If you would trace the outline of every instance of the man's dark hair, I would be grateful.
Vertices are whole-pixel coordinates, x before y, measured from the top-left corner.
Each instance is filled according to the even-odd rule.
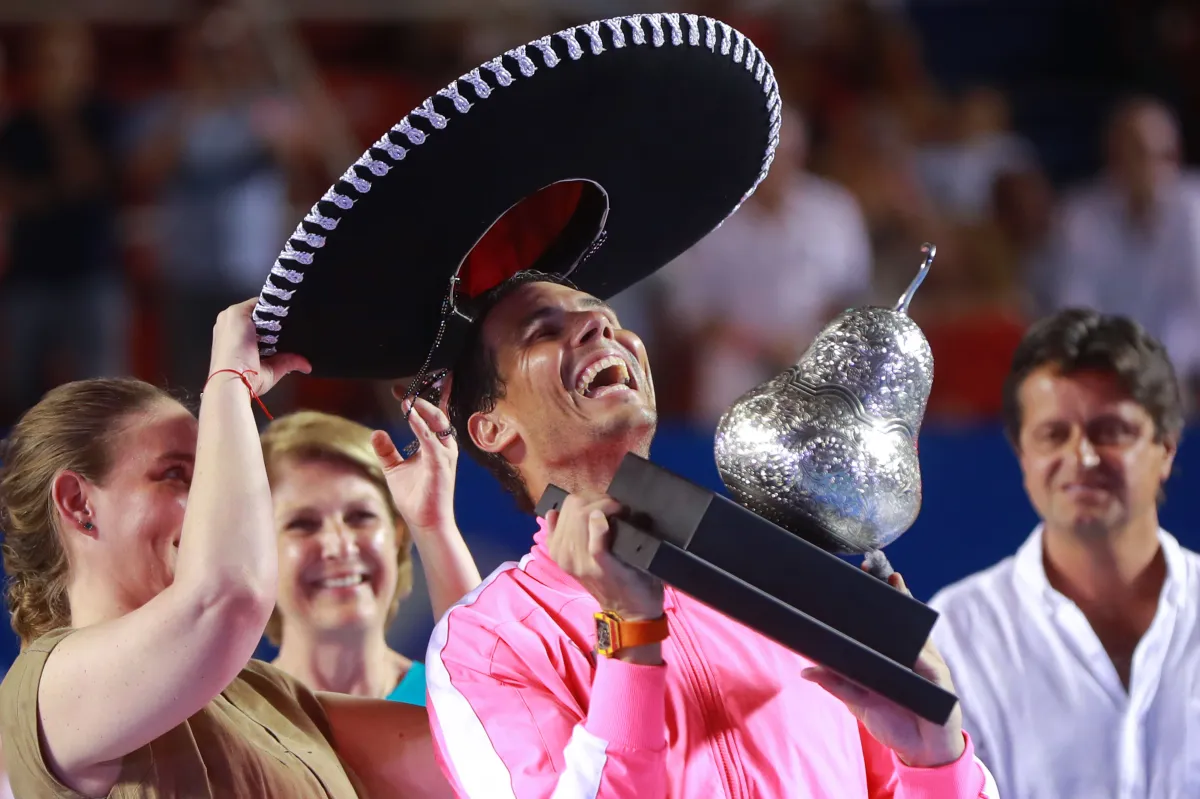
[[[1022,417],[1022,410],[1018,394],[1023,383],[1031,373],[1044,366],[1053,366],[1065,374],[1087,371],[1098,371],[1113,374],[1129,394],[1153,419],[1157,440],[1177,439],[1184,427],[1184,410],[1181,389],[1173,366],[1162,344],[1131,319],[1122,316],[1102,314],[1089,309],[1064,309],[1036,323],[1027,332],[1017,349],[1003,389],[1003,415],[1006,434],[1013,445],[1018,447]]]
[[[535,282],[544,282],[574,287],[567,279],[528,269],[518,273],[489,290],[471,304],[475,319],[452,369],[453,378],[448,406],[450,422],[456,430],[459,445],[471,457],[487,469],[514,498],[522,511],[531,512],[536,504],[515,467],[499,453],[488,453],[478,448],[470,437],[468,422],[474,413],[490,413],[505,393],[505,379],[500,373],[495,352],[483,342],[482,331],[487,314],[504,299],[520,287]]]

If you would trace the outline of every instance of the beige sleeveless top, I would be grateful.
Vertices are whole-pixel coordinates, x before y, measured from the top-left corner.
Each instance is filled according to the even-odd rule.
[[[107,796],[111,799],[355,799],[366,794],[333,749],[328,722],[315,694],[277,669],[261,661],[251,661],[230,686],[195,715],[160,738],[124,758],[118,782]],[[41,637],[19,654],[0,687],[0,729],[14,795],[26,799],[87,799],[60,784],[45,766],[39,743],[37,712],[38,687],[46,660],[53,648],[74,630],[60,629]]]

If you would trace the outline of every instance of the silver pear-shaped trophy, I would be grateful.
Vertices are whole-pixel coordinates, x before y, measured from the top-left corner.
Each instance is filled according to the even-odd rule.
[[[937,248],[925,243],[920,270],[894,308],[869,307],[847,310],[825,326],[793,368],[745,393],[720,419],[715,440],[715,457],[721,479],[736,500],[750,510],[836,554],[866,554],[873,574],[885,579],[891,570],[881,550],[909,529],[918,515],[922,498],[917,438],[932,385],[934,360],[926,337],[908,315],[909,304],[932,264]]]
[[[926,339],[907,314],[909,303],[931,266],[936,249],[926,244],[920,271],[895,308],[865,308],[847,311],[823,329],[794,368],[748,392],[722,417],[715,443],[716,462],[732,499],[686,479],[634,453],[627,453],[607,490],[627,511],[612,519],[614,555],[742,624],[937,724],[945,724],[958,698],[912,670],[937,618],[936,612],[883,580],[891,569],[881,550],[912,526],[922,502],[916,441],[932,383],[932,359]],[[536,506],[540,516],[561,507],[567,492],[550,485]],[[837,556],[866,553],[870,574]]]

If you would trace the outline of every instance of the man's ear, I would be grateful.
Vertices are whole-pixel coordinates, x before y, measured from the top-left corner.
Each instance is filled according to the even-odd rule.
[[[1161,465],[1160,474],[1160,483],[1165,485],[1171,475],[1173,464],[1178,448],[1178,438],[1174,436],[1165,436],[1163,442],[1165,453],[1164,461]]]
[[[67,470],[57,475],[52,484],[52,497],[58,517],[64,533],[70,531],[81,531],[89,535],[93,535],[96,522],[93,516],[88,496],[91,485],[77,472]],[[91,524],[91,531],[84,526]]]
[[[489,413],[475,412],[468,420],[467,431],[475,445],[481,450],[488,453],[501,453],[519,440],[520,434],[515,425],[500,411],[494,410]]]

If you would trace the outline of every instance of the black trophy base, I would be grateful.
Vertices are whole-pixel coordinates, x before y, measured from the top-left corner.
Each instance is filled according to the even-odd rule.
[[[676,475],[632,453],[625,458],[607,493],[630,509],[629,517],[615,521],[613,552],[625,562],[657,576],[667,584],[790,649],[891,700],[936,724],[946,723],[958,698],[912,670],[938,616],[932,609],[840,559],[720,495]],[[538,515],[560,506],[567,493],[551,485],[538,503]]]

